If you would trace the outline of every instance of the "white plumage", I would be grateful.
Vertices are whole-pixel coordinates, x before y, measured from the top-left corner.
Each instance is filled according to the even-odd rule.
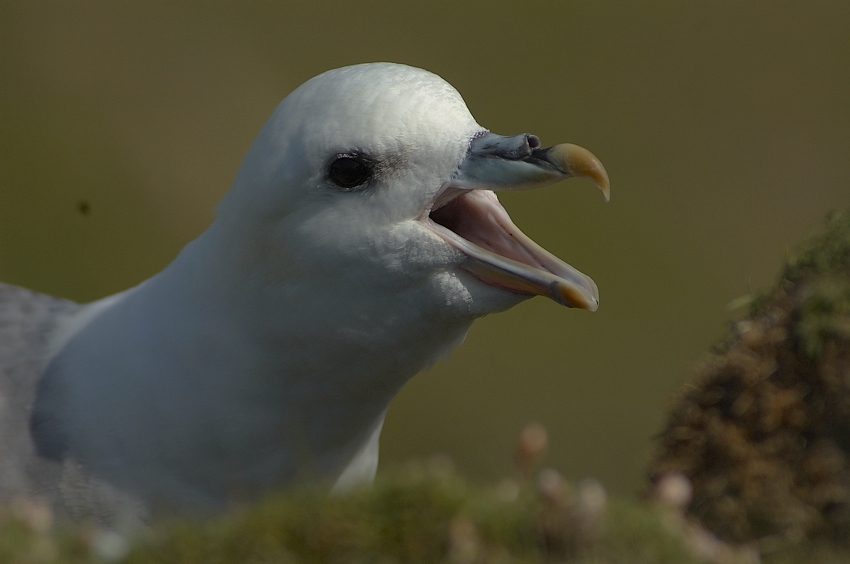
[[[497,137],[475,123],[458,92],[436,75],[406,66],[382,63],[335,69],[306,82],[281,103],[249,151],[213,225],[181,252],[168,268],[135,288],[52,319],[44,373],[32,376],[31,467],[58,467],[53,473],[35,472],[24,494],[42,494],[73,517],[89,511],[108,521],[129,507],[144,519],[151,507],[213,509],[298,480],[322,481],[341,490],[372,480],[377,466],[379,433],[389,402],[409,379],[460,343],[475,318],[511,307],[534,294],[546,295],[566,305],[596,309],[594,283],[522,236],[488,189],[532,188],[575,175],[592,177],[608,195],[604,168],[586,151],[566,144],[543,150],[535,136]],[[81,484],[70,503],[60,491],[71,479]],[[102,502],[101,487],[133,501]]]

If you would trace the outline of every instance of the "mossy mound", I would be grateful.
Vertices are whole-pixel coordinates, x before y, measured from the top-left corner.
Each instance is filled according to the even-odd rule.
[[[460,563],[533,562],[564,560],[603,562],[694,562],[681,538],[664,530],[659,512],[638,509],[640,516],[636,518],[633,505],[614,503],[604,508],[591,508],[565,491],[548,500],[511,485],[488,489],[474,488],[456,477],[410,476],[377,484],[377,488],[342,499],[321,496],[291,497],[271,500],[255,510],[231,517],[213,526],[184,525],[170,530],[161,541],[142,547],[129,557],[127,563],[172,562],[178,563],[237,562],[302,562],[319,563],[378,562],[397,563],[452,562]]]
[[[573,487],[552,470],[544,470],[535,483],[512,478],[491,487],[473,486],[439,464],[427,464],[400,472],[370,487],[340,498],[317,492],[297,492],[270,498],[261,504],[204,521],[183,520],[159,525],[130,542],[119,535],[85,526],[50,527],[40,507],[22,501],[0,516],[0,561],[23,564],[56,562],[77,564],[108,561],[131,564],[332,563],[380,562],[385,563],[454,563],[458,564],[564,562],[635,564],[648,563],[688,564],[708,561],[699,550],[723,555],[723,562],[750,562],[745,553],[733,550],[702,533],[699,546],[694,546],[694,529],[675,508],[635,501],[609,500],[599,483],[587,482]]]
[[[850,212],[831,216],[824,231],[807,242],[798,258],[788,263],[775,289],[752,302],[748,316],[734,324],[731,337],[700,368],[697,376],[676,400],[650,471],[653,482],[670,473],[681,473],[692,482],[693,496],[687,511],[722,538],[731,541],[759,541],[767,552],[776,540],[817,539],[829,546],[850,545]]]

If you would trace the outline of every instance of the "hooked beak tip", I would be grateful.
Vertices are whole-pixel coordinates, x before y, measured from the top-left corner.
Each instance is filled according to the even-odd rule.
[[[598,158],[588,150],[575,144],[563,143],[552,147],[547,150],[547,159],[570,176],[588,178],[593,180],[602,193],[606,201],[610,201],[610,183],[608,175],[604,167]]]

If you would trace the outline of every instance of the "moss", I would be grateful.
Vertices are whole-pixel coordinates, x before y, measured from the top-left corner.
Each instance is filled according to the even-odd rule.
[[[816,360],[823,352],[826,344],[833,343],[843,348],[850,339],[850,212],[834,214],[828,222],[824,233],[811,239],[798,259],[787,266],[783,277],[786,285],[796,289],[800,300],[797,333],[802,340],[805,351]]]
[[[753,302],[749,316],[734,324],[729,340],[701,364],[696,377],[676,399],[650,472],[653,482],[670,472],[681,472],[693,482],[693,498],[688,511],[724,539],[738,542],[780,538],[788,542],[803,538],[820,539],[828,545],[843,545],[850,536],[850,213],[838,213],[829,219],[824,230],[806,243],[796,259],[788,263],[774,289]]]
[[[399,563],[438,562],[478,563],[501,562],[543,562],[566,559],[577,562],[684,563],[697,561],[688,551],[682,538],[664,527],[658,509],[632,502],[615,502],[598,523],[581,511],[579,502],[568,495],[550,499],[516,483],[507,482],[495,487],[473,487],[454,475],[406,474],[381,481],[374,487],[341,499],[314,493],[273,498],[253,510],[228,516],[214,524],[184,524],[160,530],[159,540],[138,548],[127,558],[128,563],[172,562],[176,563],[241,562],[376,562]]]
[[[6,510],[0,519],[0,561],[26,564],[40,562],[82,563],[118,560],[130,564],[331,563],[381,562],[386,563],[444,562],[461,564],[562,562],[628,564],[657,563],[684,564],[703,562],[689,546],[690,527],[677,511],[652,503],[608,498],[601,486],[594,481],[572,486],[551,469],[542,472],[540,484],[511,478],[490,486],[473,485],[451,472],[421,466],[385,477],[374,486],[339,498],[315,491],[302,491],[273,496],[254,507],[245,507],[209,520],[185,520],[157,524],[152,531],[136,539],[133,550],[115,549],[113,534],[83,526],[45,528],[20,511]],[[723,562],[746,561],[734,558]]]

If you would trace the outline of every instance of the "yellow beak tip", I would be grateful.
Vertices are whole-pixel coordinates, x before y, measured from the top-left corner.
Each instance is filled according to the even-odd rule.
[[[605,198],[606,202],[610,201],[610,182],[607,172],[599,159],[588,150],[580,146],[568,143],[564,143],[551,147],[550,154],[554,161],[568,174],[575,177],[584,177],[593,180]]]

